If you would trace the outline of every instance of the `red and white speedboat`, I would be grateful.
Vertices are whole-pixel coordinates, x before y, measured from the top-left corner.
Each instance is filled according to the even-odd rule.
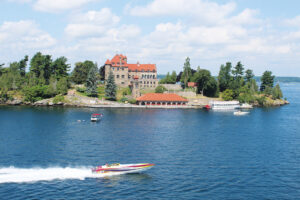
[[[123,164],[115,163],[113,164],[108,164],[96,167],[97,168],[92,169],[92,172],[95,173],[136,173],[147,170],[153,167],[155,165],[153,164],[148,163],[130,164]]]

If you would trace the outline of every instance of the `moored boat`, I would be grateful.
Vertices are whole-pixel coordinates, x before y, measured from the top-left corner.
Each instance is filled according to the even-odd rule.
[[[100,166],[97,167],[93,169],[92,170],[93,173],[136,173],[147,170],[153,167],[154,165],[155,164],[148,163],[130,164],[123,164],[115,163],[113,164],[107,164]]]
[[[239,101],[212,101],[209,103],[209,107],[210,106],[212,110],[232,110],[240,108],[240,104]]]
[[[92,114],[91,117],[91,121],[94,122],[100,121],[103,115],[101,114],[94,113],[96,114]]]

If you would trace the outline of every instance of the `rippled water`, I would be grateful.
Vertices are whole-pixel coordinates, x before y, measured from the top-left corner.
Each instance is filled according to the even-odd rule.
[[[201,110],[127,109],[48,108],[16,107],[0,107],[0,199],[200,199],[296,199],[300,197],[300,84],[286,84],[281,87],[291,104],[287,106],[269,109],[254,109],[248,116],[235,116],[230,112],[208,112]],[[90,167],[111,162],[130,163],[152,162],[157,166],[141,174],[132,174],[104,177],[96,177],[90,173]],[[103,120],[99,123],[93,123],[89,121],[90,113],[99,112],[104,114]]]

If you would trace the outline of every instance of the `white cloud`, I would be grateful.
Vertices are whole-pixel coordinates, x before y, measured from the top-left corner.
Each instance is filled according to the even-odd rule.
[[[131,15],[136,16],[146,16],[150,17],[155,16],[174,16],[189,17],[193,17],[193,20],[204,20],[201,22],[215,22],[227,16],[235,10],[236,4],[231,2],[223,5],[218,4],[214,2],[201,0],[175,0],[177,1],[171,0],[155,0],[145,6],[138,6],[132,7],[128,4],[126,9]]]
[[[37,0],[34,4],[33,6],[35,10],[46,12],[51,12],[55,13],[60,12],[64,10],[68,10],[81,7],[82,6],[86,4],[95,1],[99,1],[97,0]]]
[[[38,25],[35,22],[31,21],[19,21],[17,22],[4,22],[0,27],[0,42],[1,46],[10,49],[29,49],[46,48],[52,46],[56,43],[56,40],[53,38],[47,33],[39,29]]]
[[[291,26],[300,27],[300,15],[298,16],[297,16],[293,18],[284,20],[284,24]]]

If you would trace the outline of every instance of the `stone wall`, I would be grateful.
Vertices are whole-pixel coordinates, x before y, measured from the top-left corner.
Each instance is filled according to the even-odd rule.
[[[163,86],[168,90],[172,90],[175,91],[182,90],[182,89],[181,85],[177,84],[159,84]]]

